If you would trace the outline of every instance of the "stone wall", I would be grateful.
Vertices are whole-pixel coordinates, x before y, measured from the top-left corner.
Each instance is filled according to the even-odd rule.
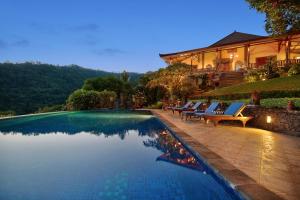
[[[300,111],[287,111],[286,109],[278,108],[266,108],[258,106],[255,106],[251,107],[247,107],[243,114],[247,115],[254,116],[254,119],[250,120],[247,125],[268,130],[296,136],[300,136]],[[267,116],[271,116],[271,122],[267,124]]]

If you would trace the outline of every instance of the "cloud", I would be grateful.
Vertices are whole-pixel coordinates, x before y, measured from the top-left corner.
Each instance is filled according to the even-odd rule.
[[[81,39],[80,42],[85,45],[91,46],[95,46],[95,45],[99,44],[100,41],[99,38],[92,35],[87,35]]]
[[[49,24],[44,23],[40,23],[32,22],[34,23],[30,23],[29,26],[32,29],[45,34],[57,34],[59,31],[59,27]]]
[[[102,56],[106,56],[104,55],[110,56],[114,56],[119,54],[123,54],[126,53],[122,50],[115,48],[106,48],[102,49],[94,50],[92,52],[97,55]]]
[[[21,39],[12,41],[5,41],[0,39],[0,48],[2,49],[12,47],[26,47],[30,45],[30,42],[29,41],[25,39]]]
[[[0,39],[0,48],[2,49],[7,47],[8,45],[6,42]]]
[[[75,31],[82,32],[86,31],[91,32],[97,32],[100,28],[100,26],[96,24],[90,23],[91,24],[86,24],[74,26],[71,26],[67,28],[70,31]]]
[[[20,40],[19,40],[12,43],[11,46],[20,47],[26,47],[30,45],[30,42],[28,40],[24,39]]]
[[[33,29],[42,33],[51,34],[56,34],[64,31],[79,32],[96,32],[100,30],[100,26],[98,24],[92,23],[83,24],[75,25],[60,24],[56,24],[40,23],[34,22],[29,24],[29,27]]]

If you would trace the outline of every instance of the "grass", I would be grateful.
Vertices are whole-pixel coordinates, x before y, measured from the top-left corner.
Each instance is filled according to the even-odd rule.
[[[274,91],[279,90],[277,91],[292,90],[299,90],[300,88],[300,75],[295,75],[297,76],[285,77],[277,78],[269,80],[263,81],[259,81],[251,83],[244,83],[237,85],[216,89],[202,94],[205,96],[209,96],[226,95],[231,94],[250,93],[254,91],[254,90],[259,91]]]

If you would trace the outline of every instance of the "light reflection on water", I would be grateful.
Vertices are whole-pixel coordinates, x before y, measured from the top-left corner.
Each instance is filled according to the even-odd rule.
[[[185,148],[167,132],[165,128],[153,116],[124,113],[114,113],[81,112],[77,113],[68,113],[50,116],[36,117],[29,119],[23,118],[0,121],[0,199],[10,200],[57,199],[157,199],[234,199],[233,195],[208,174],[203,173],[205,170]]]

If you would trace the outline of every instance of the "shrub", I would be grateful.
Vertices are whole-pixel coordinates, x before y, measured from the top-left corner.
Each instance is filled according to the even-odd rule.
[[[253,70],[251,71],[245,76],[245,80],[248,82],[255,82],[259,80],[260,80],[260,75],[257,70]]]
[[[12,116],[16,115],[15,111],[7,110],[9,111],[0,111],[0,117],[5,117]]]
[[[103,90],[105,91],[99,92],[98,93],[98,99],[99,101],[98,108],[113,108],[113,105],[115,100],[117,96],[115,92],[111,91]]]
[[[280,76],[285,76],[288,72],[292,65],[288,64],[284,65],[283,67],[279,67],[278,70],[278,74],[279,72]]]
[[[276,72],[271,72],[273,73],[270,73],[266,75],[266,79],[271,79],[280,77],[280,74]]]
[[[276,90],[272,91],[260,91],[260,96],[262,99],[273,98],[297,97],[300,97],[300,90]],[[223,100],[229,100],[242,99],[246,99],[250,98],[251,94],[249,93],[236,93],[234,94],[221,95],[209,96],[202,96],[202,98],[207,98]]]
[[[82,89],[81,89],[74,91],[69,97],[67,101],[67,109],[70,110],[85,110],[103,108],[112,108],[116,97],[117,96],[115,92],[111,91],[107,91],[105,90],[101,92],[99,92],[92,90],[87,91]]]
[[[162,102],[158,102],[156,103],[151,105],[146,108],[153,109],[161,109],[163,105],[163,103]]]
[[[201,83],[197,83],[200,85],[198,85],[199,89],[200,89],[204,90],[208,88],[208,79],[209,81],[208,76],[205,72],[204,74],[202,74],[198,75],[198,81]]]
[[[280,77],[279,73],[277,73],[278,69],[276,62],[277,61],[274,61],[271,57],[269,60],[264,66],[265,73],[265,77],[263,77],[267,79],[271,79],[275,78]]]
[[[53,112],[58,111],[62,111],[66,109],[65,106],[66,105],[54,105],[52,106],[48,106],[41,108],[39,108],[38,112],[37,110],[38,113]]]
[[[292,76],[295,75],[300,74],[300,64],[296,64],[292,65],[288,72],[288,76]]]
[[[144,88],[144,92],[147,104],[150,105],[155,103],[160,100],[169,96],[169,92],[167,88],[161,85],[157,85],[157,86],[150,87],[146,87]]]
[[[185,101],[186,101],[188,97],[194,93],[197,89],[197,87],[196,83],[191,77],[187,76],[186,76],[181,80],[180,84],[173,85],[172,90],[173,95],[174,95],[179,98],[184,100]]]
[[[245,80],[248,82],[255,82],[260,80],[264,80],[262,79],[266,78],[267,71],[264,69],[256,69],[252,70],[249,72],[248,73],[245,77]]]

